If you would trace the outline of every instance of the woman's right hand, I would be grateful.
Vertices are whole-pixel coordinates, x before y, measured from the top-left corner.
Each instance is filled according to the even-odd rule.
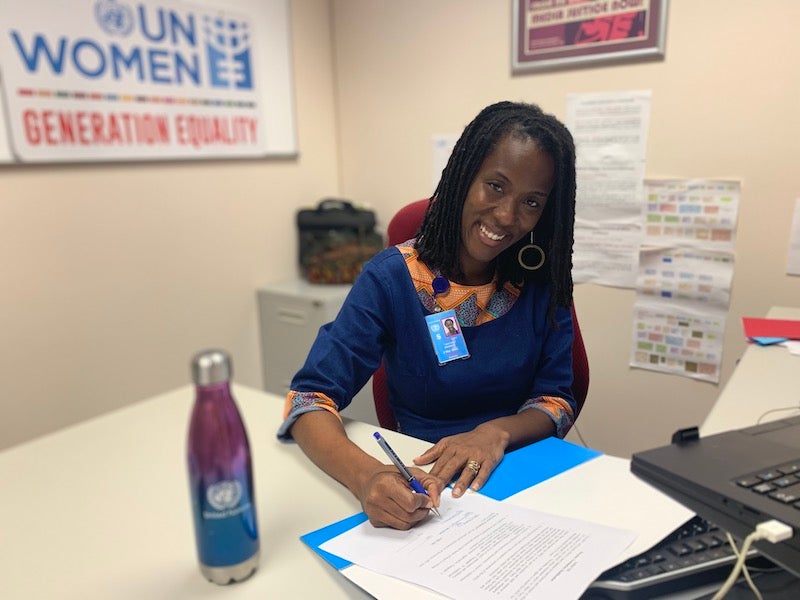
[[[442,483],[438,478],[420,469],[414,468],[409,469],[427,492],[427,496],[412,491],[406,481],[393,466],[384,465],[385,468],[379,468],[366,478],[363,485],[363,492],[358,496],[363,509],[372,525],[376,527],[390,527],[402,530],[408,530],[428,517],[431,508],[439,506]]]
[[[385,464],[366,452],[347,438],[341,420],[326,410],[308,412],[300,415],[291,430],[292,435],[305,454],[319,467],[329,475],[347,487],[360,502],[371,523],[377,527],[389,527],[406,530],[427,518],[430,506],[438,507],[444,484],[439,478],[417,467],[409,467],[411,471],[429,495],[414,493],[396,467]]]

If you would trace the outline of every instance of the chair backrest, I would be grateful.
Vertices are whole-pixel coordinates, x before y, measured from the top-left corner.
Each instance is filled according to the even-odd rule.
[[[415,237],[423,218],[430,199],[422,199],[413,202],[400,209],[390,221],[387,228],[387,245],[392,246]],[[572,311],[574,335],[572,357],[573,379],[572,391],[577,404],[577,418],[585,402],[588,391],[589,381],[589,368],[587,355],[573,302]],[[397,430],[398,425],[391,407],[384,365],[382,363],[371,379],[376,413],[380,426],[388,429]]]

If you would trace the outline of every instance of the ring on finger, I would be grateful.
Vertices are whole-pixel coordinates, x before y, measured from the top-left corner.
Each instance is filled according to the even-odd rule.
[[[481,466],[478,462],[474,460],[469,460],[466,465],[466,468],[470,469],[473,473],[473,474],[477,476],[480,470]]]

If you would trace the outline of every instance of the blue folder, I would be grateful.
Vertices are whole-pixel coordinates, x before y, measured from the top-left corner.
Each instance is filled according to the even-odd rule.
[[[788,338],[784,337],[752,337],[748,339],[761,346],[765,346],[779,344],[788,341]]]
[[[602,454],[601,452],[583,447],[554,437],[550,437],[506,454],[479,493],[497,500],[502,500]],[[323,543],[360,524],[367,520],[365,513],[361,512],[310,533],[304,535],[299,538],[339,571],[352,563],[319,548]]]

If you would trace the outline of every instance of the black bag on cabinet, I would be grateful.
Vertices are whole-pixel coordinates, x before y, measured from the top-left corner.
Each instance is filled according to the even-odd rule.
[[[373,211],[355,207],[351,202],[341,199],[327,198],[320,201],[314,209],[302,209],[297,212],[297,224],[299,239],[299,260],[302,276],[311,283],[341,284],[352,283],[360,272],[363,264],[384,247],[383,237],[375,231],[376,217]]]

